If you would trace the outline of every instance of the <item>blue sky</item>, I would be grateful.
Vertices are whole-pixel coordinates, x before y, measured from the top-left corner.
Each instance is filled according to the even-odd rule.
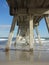
[[[0,26],[3,25],[8,25],[9,27],[6,28],[5,26],[5,28],[3,27],[4,28],[0,27],[0,37],[7,37],[9,34],[10,28],[11,22],[12,24],[12,18],[14,17],[10,16],[9,12],[9,8],[7,4],[6,0],[0,0]],[[40,22],[39,26],[38,27],[39,32],[41,37],[49,37],[49,36],[45,22],[44,17]],[[17,28],[18,30],[17,26],[15,27],[14,36],[16,36]],[[36,33],[34,29],[34,34],[36,37]]]

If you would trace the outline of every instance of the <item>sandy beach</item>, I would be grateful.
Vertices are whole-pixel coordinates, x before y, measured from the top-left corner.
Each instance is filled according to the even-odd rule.
[[[11,50],[8,52],[4,52],[4,50],[0,50],[0,65],[49,65],[49,51],[43,51],[45,50],[41,51],[36,51],[34,50],[33,52],[23,51],[18,50],[14,51],[15,50]]]
[[[49,65],[49,40],[47,41],[48,40],[43,40],[42,43],[41,47],[39,43],[35,43],[34,45],[34,49],[33,52],[30,52],[29,49],[29,45],[27,45],[24,43],[18,43],[16,46],[16,51],[14,46],[13,43],[15,42],[12,42],[12,45],[9,52],[5,52],[5,49],[4,51],[7,41],[5,40],[1,40],[0,43],[0,65]],[[37,40],[37,42],[38,42],[38,41]]]

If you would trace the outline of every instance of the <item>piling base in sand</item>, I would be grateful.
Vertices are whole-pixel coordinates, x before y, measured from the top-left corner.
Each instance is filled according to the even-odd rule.
[[[9,48],[5,48],[5,52],[8,52],[10,49]]]
[[[33,52],[33,48],[32,48],[28,50],[31,52]]]

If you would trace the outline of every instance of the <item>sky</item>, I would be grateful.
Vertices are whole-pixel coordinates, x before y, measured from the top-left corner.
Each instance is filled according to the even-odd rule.
[[[0,37],[8,37],[10,31],[11,23],[12,25],[12,20],[13,16],[10,16],[8,4],[7,4],[6,0],[0,0]],[[40,21],[38,28],[39,32],[39,33],[41,37],[49,37],[49,36],[46,25],[44,18]],[[15,38],[18,28],[17,25],[15,28],[14,35]],[[36,38],[37,34],[36,36],[36,31],[34,29],[34,35]]]

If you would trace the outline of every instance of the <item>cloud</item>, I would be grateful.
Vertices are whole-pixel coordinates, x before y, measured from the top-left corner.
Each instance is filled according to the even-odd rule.
[[[0,25],[0,28],[10,28],[12,26],[10,25]]]

